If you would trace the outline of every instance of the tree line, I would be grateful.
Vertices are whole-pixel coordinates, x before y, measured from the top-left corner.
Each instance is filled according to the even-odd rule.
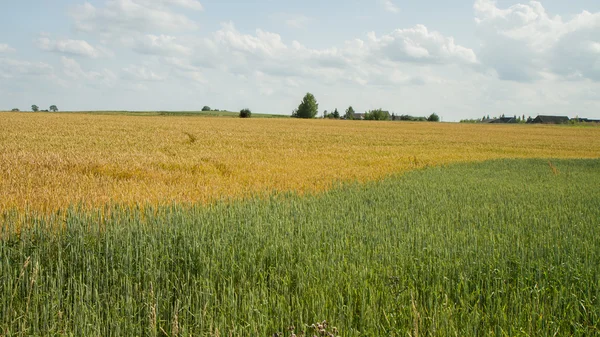
[[[382,109],[376,109],[368,111],[362,114],[357,114],[354,107],[350,106],[344,111],[344,115],[341,115],[337,108],[332,112],[324,111],[323,118],[353,120],[357,119],[368,120],[391,120],[414,121],[420,121],[439,122],[440,118],[436,113],[432,113],[429,117],[415,117],[408,115],[398,115]],[[291,117],[296,118],[309,119],[316,118],[319,112],[319,105],[314,95],[310,93],[307,93],[297,108],[293,110]],[[252,115],[251,109],[245,108],[239,111],[239,118],[250,118]],[[205,105],[202,109],[203,112],[212,111],[220,111]],[[46,111],[58,112],[57,105],[51,105],[48,110],[41,110]],[[31,110],[35,112],[40,111],[40,108],[35,104],[31,106]],[[21,111],[16,108],[11,111],[16,112]]]
[[[341,116],[337,108],[333,112],[329,113],[326,109],[323,114],[323,118],[338,119],[342,118],[348,120],[360,119],[369,120],[395,120],[418,121],[440,122],[440,119],[436,112],[427,117],[415,117],[408,115],[399,115],[399,116],[382,109],[376,109],[368,111],[363,114],[357,114],[352,106],[350,106],[345,110],[345,114]],[[298,118],[310,119],[317,117],[319,105],[314,95],[310,93],[307,93],[302,100],[297,109],[292,112],[292,118]]]
[[[57,112],[59,111],[57,106],[55,105],[51,105],[48,110],[40,110],[39,106],[34,104],[34,105],[31,106],[31,111],[36,112],[42,111],[45,112],[49,112],[49,111],[53,112]],[[15,112],[20,112],[20,109],[16,108],[14,108],[10,111]]]

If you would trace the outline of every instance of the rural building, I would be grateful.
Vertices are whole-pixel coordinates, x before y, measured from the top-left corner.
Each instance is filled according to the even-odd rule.
[[[363,113],[357,113],[353,114],[354,121],[355,120],[364,120],[364,118],[365,114]]]
[[[497,124],[504,123],[518,123],[518,121],[516,117],[500,117],[500,118],[489,120],[486,122],[489,123]]]
[[[575,118],[571,120],[573,120],[577,122],[588,123],[600,123],[600,120],[584,118]]]
[[[531,121],[531,123],[536,124],[565,124],[569,122],[569,117],[563,116],[550,116],[538,115],[536,118]]]

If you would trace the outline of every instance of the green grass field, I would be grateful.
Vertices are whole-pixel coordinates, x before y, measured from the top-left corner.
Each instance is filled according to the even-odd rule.
[[[56,215],[64,229],[56,229],[56,220],[30,218],[27,222],[35,225],[16,232],[13,214],[4,214],[0,245],[0,335],[149,336],[271,336],[278,331],[289,337],[288,326],[295,326],[296,335],[308,325],[325,320],[343,336],[483,336],[599,336],[600,330],[600,160],[502,160],[424,169],[364,185],[347,185],[316,196],[279,195],[267,200],[221,203],[213,206],[123,209],[113,205],[93,214],[75,211]]]

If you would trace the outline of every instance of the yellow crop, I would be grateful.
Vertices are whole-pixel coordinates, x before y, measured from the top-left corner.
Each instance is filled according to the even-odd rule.
[[[600,157],[600,127],[583,128],[563,126],[497,125],[278,119],[251,119],[106,115],[1,113],[0,118],[0,210],[13,208],[49,212],[75,204],[91,208],[110,203],[137,204],[149,203],[153,204],[207,202],[222,198],[240,198],[277,191],[312,192],[326,190],[336,181],[367,181],[425,166],[464,161],[477,161],[495,158],[545,157],[568,158]]]

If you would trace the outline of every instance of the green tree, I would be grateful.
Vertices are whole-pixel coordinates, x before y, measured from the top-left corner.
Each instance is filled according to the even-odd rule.
[[[376,109],[370,111],[366,113],[364,119],[367,120],[390,120],[390,113],[381,109]]]
[[[336,108],[332,114],[333,116],[333,118],[338,119],[340,118],[340,115],[338,109]]]
[[[315,118],[318,112],[318,104],[313,94],[307,93],[304,97],[302,101],[292,115],[292,117],[308,119],[311,118]]]
[[[204,106],[202,109],[202,111],[211,111],[211,108],[208,106]]]
[[[348,109],[346,109],[344,117],[347,120],[353,120],[354,118],[355,111],[352,106],[349,106]]]
[[[427,119],[427,121],[432,122],[439,122],[440,120],[439,116],[435,113],[432,113]]]
[[[240,111],[240,113],[239,117],[242,118],[250,118],[252,114],[251,110],[246,108]]]
[[[39,107],[38,106],[34,104],[34,105],[31,106],[31,108],[33,112],[37,112],[39,111]]]
[[[10,111],[14,112],[18,112],[21,111],[17,108],[14,108]]]
[[[58,110],[57,106],[55,105],[51,105],[49,108],[49,110],[53,112],[57,112]]]

